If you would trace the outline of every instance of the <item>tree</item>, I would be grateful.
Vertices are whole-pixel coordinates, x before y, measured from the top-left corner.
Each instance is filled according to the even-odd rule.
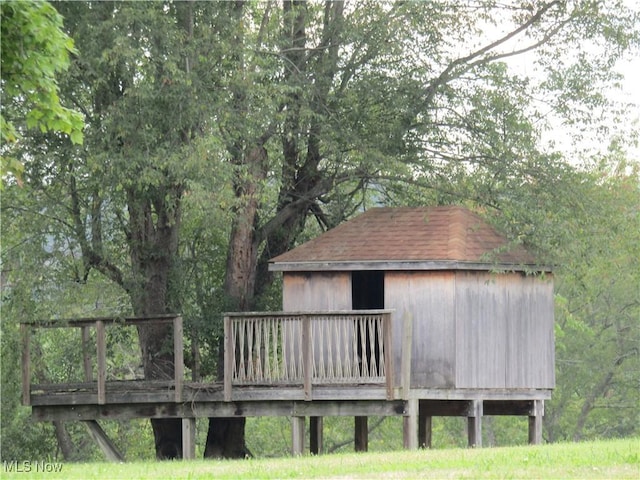
[[[239,310],[255,309],[272,283],[266,261],[296,244],[312,229],[328,229],[369,203],[444,203],[467,201],[505,215],[514,239],[527,240],[545,219],[529,210],[534,191],[549,199],[561,186],[567,166],[559,155],[544,149],[538,141],[545,115],[538,97],[560,91],[565,102],[552,107],[561,114],[571,115],[580,102],[598,105],[596,96],[585,95],[581,77],[593,67],[586,53],[562,71],[564,82],[538,82],[515,75],[503,61],[511,57],[544,48],[545,57],[559,59],[566,46],[589,42],[603,45],[603,61],[612,61],[637,40],[634,19],[623,7],[553,1],[536,5],[526,2],[498,8],[492,1],[461,4],[410,2],[286,2],[59,3],[69,33],[81,47],[61,85],[61,96],[83,112],[88,121],[83,148],[56,137],[35,132],[23,143],[27,186],[48,196],[40,208],[57,204],[64,215],[56,216],[55,228],[69,236],[80,283],[95,271],[117,284],[129,297],[133,312],[140,315],[179,311],[185,298],[204,307],[219,299],[224,308]],[[206,185],[221,185],[210,177],[218,175],[230,183],[224,193],[211,192],[211,202],[220,206],[229,233],[222,294],[184,283],[185,278],[205,280],[206,268],[193,266],[202,242],[181,238],[185,205]],[[245,456],[244,420],[211,419],[206,454],[213,456]],[[170,374],[171,355],[163,349],[169,332],[140,330],[146,375],[151,378]],[[180,422],[153,421],[158,457],[180,456]],[[560,69],[545,60],[540,63],[555,79]],[[187,232],[202,232],[193,222]],[[215,358],[216,344],[207,346]],[[592,73],[608,75],[595,66]]]
[[[1,44],[2,98],[3,110],[0,116],[0,128],[3,144],[12,144],[18,141],[24,128],[38,128],[42,131],[54,131],[70,135],[72,143],[81,144],[83,139],[83,119],[79,113],[63,106],[60,101],[56,76],[67,69],[69,65],[69,56],[75,52],[73,40],[62,29],[62,18],[48,2],[29,2],[7,1],[0,4]],[[10,173],[18,178],[23,168],[18,159],[2,154],[1,174]]]
[[[594,6],[547,2],[535,7],[524,3],[506,11],[489,4],[454,5],[412,3],[362,4],[347,10],[342,2],[326,2],[322,5],[298,1],[284,1],[281,13],[265,7],[260,17],[246,4],[236,2],[233,19],[238,18],[237,44],[257,62],[261,57],[254,52],[275,56],[280,62],[279,76],[272,80],[285,87],[279,103],[268,102],[265,107],[274,109],[269,118],[281,119],[277,127],[268,121],[239,137],[236,129],[229,150],[238,172],[233,183],[237,199],[227,264],[226,289],[240,310],[247,309],[270,281],[265,261],[292,247],[299,238],[309,216],[316,218],[323,229],[333,226],[359,207],[360,194],[372,189],[375,195],[390,195],[407,184],[438,191],[437,202],[457,191],[458,199],[470,199],[482,205],[498,207],[500,193],[524,182],[541,183],[562,167],[557,159],[538,148],[535,105],[530,101],[530,82],[509,73],[503,59],[542,48],[556,60],[568,43],[575,47],[577,37],[612,45],[603,57],[610,63],[620,52],[615,50],[637,40],[637,31],[613,10],[604,13]],[[234,111],[241,115],[254,110],[248,99],[265,99],[255,89],[256,63],[248,64],[247,55],[237,54],[240,90],[234,97]],[[275,207],[259,209],[266,178],[276,169],[279,190]],[[571,102],[598,102],[599,97],[584,95],[584,82],[559,85]],[[472,38],[483,31],[483,23],[497,25],[503,20],[511,27],[483,44]],[[582,58],[564,74],[604,73]],[[281,32],[271,47],[262,27],[273,22],[276,17]],[[259,34],[249,38],[244,17],[261,18]],[[281,142],[276,163],[270,160],[276,154],[266,146],[274,136]],[[456,56],[455,42],[470,53]],[[417,44],[426,44],[426,51],[410,49]],[[459,186],[465,183],[473,187],[464,192]],[[486,190],[474,188],[476,182],[486,185]],[[618,39],[611,43],[613,31]]]
[[[35,132],[19,147],[34,153],[26,165],[25,179],[30,188],[53,197],[47,208],[61,207],[61,216],[52,216],[54,227],[69,237],[68,254],[81,260],[75,264],[78,282],[86,282],[92,272],[99,272],[120,287],[129,297],[134,315],[146,315],[179,311],[179,301],[173,288],[171,275],[177,255],[182,201],[188,168],[184,161],[190,154],[203,122],[199,109],[206,96],[195,92],[191,74],[198,66],[190,61],[189,43],[194,41],[191,29],[191,5],[187,3],[173,5],[168,13],[161,4],[119,4],[98,2],[58,4],[59,9],[66,16],[68,30],[83,46],[60,85],[61,95],[85,115],[87,126],[84,149],[73,145],[61,138]],[[170,338],[169,329],[139,328],[145,374],[149,378],[164,378],[173,372],[172,357],[165,347]],[[173,420],[153,420],[157,456],[161,458],[181,456],[181,422]],[[172,54],[171,61],[161,60],[166,51]],[[168,116],[167,111],[179,113],[177,118]]]
[[[638,164],[630,164],[615,150],[594,165],[580,186],[582,205],[571,212],[571,217],[563,220],[563,227],[571,237],[562,247],[563,259],[557,290],[557,340],[558,388],[551,403],[546,423],[549,440],[580,440],[588,438],[614,438],[635,435],[638,430],[633,418],[638,406],[638,380],[635,374],[640,366],[640,328],[637,321],[640,315],[638,248],[640,225],[638,194]]]

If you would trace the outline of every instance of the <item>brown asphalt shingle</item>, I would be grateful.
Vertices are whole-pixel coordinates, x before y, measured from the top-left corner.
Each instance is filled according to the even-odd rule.
[[[465,208],[456,206],[432,207],[373,208],[302,245],[270,260],[275,263],[320,262],[349,262],[388,261],[392,262],[449,261],[481,263],[522,264],[535,264],[534,258],[520,246],[510,246],[508,240],[497,232],[477,215]]]

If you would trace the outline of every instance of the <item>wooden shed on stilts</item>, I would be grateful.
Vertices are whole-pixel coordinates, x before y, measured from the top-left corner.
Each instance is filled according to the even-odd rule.
[[[410,411],[405,442],[409,448],[416,445],[412,428],[417,428],[419,445],[430,445],[431,416],[464,415],[469,417],[469,445],[481,445],[481,419],[483,415],[526,414],[530,417],[530,442],[541,442],[541,422],[544,401],[555,386],[554,353],[554,311],[552,275],[549,268],[541,266],[520,246],[512,245],[477,215],[461,206],[413,208],[375,208],[272,260],[270,269],[283,272],[283,311],[307,311],[388,309],[392,311],[392,349],[394,376]],[[359,350],[379,337],[378,332],[363,331],[357,332],[369,337]],[[356,426],[357,432],[366,428]]]
[[[549,399],[555,384],[553,279],[550,269],[539,265],[521,246],[511,244],[476,214],[462,207],[375,208],[272,260],[269,269],[283,273],[283,312],[229,312],[224,319],[224,381],[205,382],[192,370],[192,380],[185,379],[182,318],[179,314],[140,318],[101,318],[22,323],[22,403],[31,406],[34,420],[83,421],[109,459],[119,460],[123,458],[97,422],[103,419],[165,418],[182,419],[182,444],[175,447],[184,458],[194,458],[197,418],[218,417],[290,416],[293,455],[302,454],[305,449],[305,420],[309,417],[310,453],[322,453],[324,416],[353,416],[355,420],[355,449],[367,450],[368,416],[403,416],[405,449],[431,445],[431,419],[436,416],[466,416],[469,446],[482,445],[482,416],[516,415],[529,417],[529,442],[541,443],[544,400]],[[109,368],[106,329],[169,324],[173,333],[174,378],[158,380],[115,378]],[[82,381],[35,385],[31,366],[33,335],[50,328],[78,329],[82,353]]]

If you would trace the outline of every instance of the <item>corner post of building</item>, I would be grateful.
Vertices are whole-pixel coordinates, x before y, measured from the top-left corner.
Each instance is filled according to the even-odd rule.
[[[423,402],[419,402],[418,425],[418,443],[420,448],[432,448],[432,416],[428,414],[426,406]]]
[[[470,400],[469,406],[467,414],[468,420],[467,424],[468,434],[468,445],[472,448],[482,446],[482,428],[483,404],[483,400]]]
[[[304,454],[304,443],[305,421],[305,416],[292,416],[291,419],[292,450],[292,456],[298,456]]]
[[[195,459],[196,431],[196,418],[192,417],[193,418],[182,418],[182,441],[183,459]]]
[[[354,419],[354,448],[356,452],[364,452],[368,451],[368,416],[355,416]]]
[[[183,333],[183,320],[181,316],[176,316],[173,320],[174,342],[174,372],[175,394],[175,402],[179,403],[182,402],[183,394],[184,372],[184,356]]]
[[[323,417],[317,416],[311,416],[310,419],[310,453],[315,455],[319,455],[323,453]]]
[[[532,401],[531,409],[529,413],[529,427],[528,436],[529,444],[538,445],[542,443],[542,422],[544,415],[544,400],[540,399],[537,399]]]
[[[22,359],[22,405],[30,405],[31,361],[30,363],[30,337],[31,333],[29,325],[22,323],[20,325],[20,329],[22,344],[21,361]]]
[[[106,403],[106,341],[105,326],[103,320],[99,320],[95,321],[96,335],[97,371],[97,390],[98,404],[103,405]]]
[[[402,398],[406,401],[408,399],[411,386],[411,373],[412,351],[413,325],[413,315],[409,312],[405,312],[403,316],[403,334],[401,350],[401,376]]]
[[[225,402],[230,402],[232,399],[232,374],[235,361],[235,352],[232,328],[232,322],[230,316],[224,316],[224,377],[223,381],[224,399]]]

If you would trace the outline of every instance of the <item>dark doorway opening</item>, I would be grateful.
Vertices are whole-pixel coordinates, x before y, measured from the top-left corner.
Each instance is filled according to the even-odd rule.
[[[352,274],[352,310],[377,309],[384,309],[384,271],[354,271]]]
[[[356,326],[356,333],[357,351],[359,362],[359,371],[362,376],[378,376],[380,371],[380,340],[382,336],[381,325],[367,320],[358,320]],[[384,308],[384,271],[353,271],[352,276],[352,310],[371,310]]]

